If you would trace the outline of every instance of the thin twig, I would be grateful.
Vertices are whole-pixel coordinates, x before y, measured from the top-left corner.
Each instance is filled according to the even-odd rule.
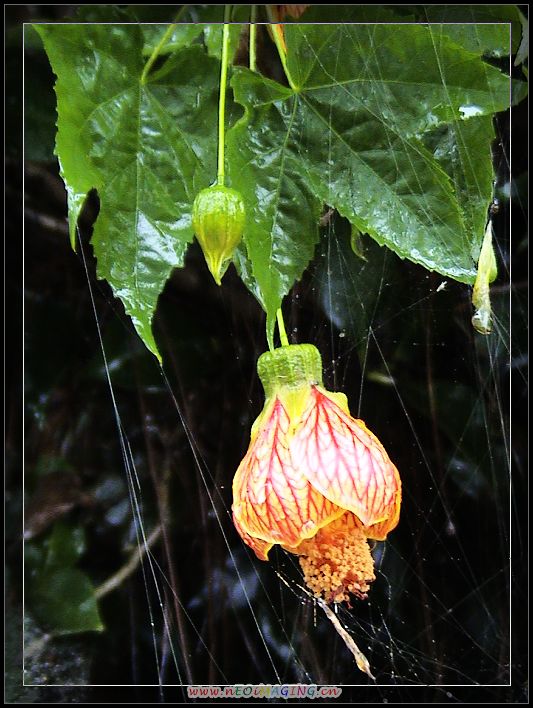
[[[124,581],[127,578],[134,573],[146,552],[155,544],[161,535],[162,531],[162,527],[160,523],[154,529],[148,537],[146,543],[139,548],[135,549],[127,563],[95,590],[95,596],[98,600],[119,587]]]
[[[326,615],[353,655],[359,669],[375,681],[375,678],[371,672],[369,663],[366,657],[361,651],[349,633],[344,629],[335,615],[323,600],[317,599],[318,605],[322,608]]]

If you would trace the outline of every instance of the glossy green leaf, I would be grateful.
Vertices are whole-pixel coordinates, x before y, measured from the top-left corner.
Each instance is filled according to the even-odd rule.
[[[211,12],[211,19],[204,19],[204,39],[209,55],[220,59],[221,55],[223,28],[224,5],[217,6],[208,6]],[[228,53],[229,61],[232,62],[238,48],[241,35],[244,29],[244,25],[239,23],[250,21],[250,5],[242,5],[240,6],[234,5],[231,11],[231,23],[229,26],[229,42]]]
[[[164,56],[174,52],[179,49],[190,46],[201,34],[203,30],[203,26],[199,24],[177,24],[176,27],[166,43],[160,48],[159,55]],[[150,56],[162,38],[168,28],[168,24],[143,24],[141,27],[144,42],[143,53],[146,58]]]
[[[318,237],[318,222],[320,211],[320,202],[312,193],[309,187],[307,173],[303,170],[299,139],[306,126],[301,123],[305,116],[298,112],[299,102],[290,89],[245,70],[240,70],[232,83],[237,101],[246,106],[247,114],[228,134],[227,146],[228,172],[232,185],[243,195],[247,211],[244,239],[248,258],[238,258],[241,276],[247,284],[253,283],[252,290],[258,297],[267,314],[267,332],[271,343],[276,312],[284,296],[301,275],[312,258]]]
[[[479,204],[473,205],[473,190],[460,184],[472,178],[468,158],[471,148],[483,153],[483,173],[476,196],[487,208],[492,194],[485,167],[490,141],[487,130],[478,136],[459,129],[469,117],[489,115],[508,106],[510,82],[503,74],[446,37],[431,34],[426,27],[409,25],[285,25],[289,71],[294,89],[287,88],[244,69],[237,70],[232,83],[237,101],[245,107],[246,115],[229,133],[228,156],[232,185],[243,192],[253,221],[245,231],[247,254],[270,324],[282,298],[313,256],[318,209],[323,202],[335,208],[353,224],[401,256],[468,284],[474,281],[476,269],[471,253],[478,251],[483,234]],[[467,174],[463,180],[448,172],[449,164],[436,158],[421,140],[427,132],[452,124],[460,132],[462,165]]]
[[[443,5],[413,6],[413,13],[421,21],[431,23],[431,32],[445,34],[466,49],[479,55],[486,55],[496,57],[503,57],[516,52],[518,48],[522,31],[521,14],[516,5],[458,5]]]
[[[288,15],[283,21],[295,23],[301,22],[318,23],[322,22],[335,23],[423,23],[435,36],[444,35],[451,39],[465,49],[480,56],[501,57],[517,52],[523,30],[527,26],[527,22],[516,5],[443,5],[391,5],[387,6],[371,5],[313,5],[308,8],[300,19],[292,19]]]
[[[72,568],[56,568],[44,572],[31,582],[28,593],[28,597],[32,611],[42,625],[57,634],[65,634],[89,631],[101,631],[104,627],[100,618],[93,586],[87,576],[79,570]]]
[[[433,156],[452,179],[462,212],[466,233],[465,251],[470,245],[470,252],[473,260],[477,262],[488,216],[489,200],[492,194],[494,176],[492,163],[491,144],[496,137],[491,116],[480,116],[464,121],[454,121],[425,134],[423,138],[424,145],[431,151]]]
[[[175,29],[158,54],[162,55],[169,54],[179,49],[190,45],[202,36],[209,55],[218,59],[221,57],[222,33],[224,14],[224,5],[203,5],[182,6]],[[154,12],[154,8],[146,8],[141,12],[133,6],[130,11],[137,19],[152,22],[159,20],[168,22],[165,24],[141,24],[144,40],[144,47],[143,52],[146,56],[150,55],[167,29],[172,13],[166,12],[164,17],[159,17],[162,13]],[[243,27],[241,23],[249,21],[250,13],[250,6],[246,5],[232,6],[231,15],[231,23],[229,27],[229,48],[228,55],[231,63],[236,52]]]
[[[348,222],[344,219],[336,215],[329,224],[326,234],[319,250],[315,272],[318,299],[326,316],[341,333],[343,339],[346,335],[359,354],[362,362],[367,354],[369,329],[375,321],[377,302],[383,307],[397,306],[401,296],[405,291],[405,282],[401,278],[404,271],[398,258],[386,248],[378,246],[372,239],[358,234],[356,246],[354,250],[353,233]],[[360,254],[364,248],[364,257]]]
[[[472,53],[461,50],[445,36],[433,36],[425,27],[413,25],[313,25],[288,25],[285,32],[288,49],[288,67],[300,96],[316,109],[328,101],[335,122],[334,110],[337,106],[363,115],[410,138],[443,122],[492,113],[508,107],[509,81],[501,72],[485,63]],[[367,130],[376,126],[369,122]]]
[[[67,189],[71,240],[75,244],[76,222],[87,194],[94,187],[98,192],[101,206],[92,241],[98,265],[98,276],[108,280],[116,296],[120,297],[140,336],[151,351],[160,357],[150,327],[160,292],[174,267],[182,264],[186,248],[193,235],[190,217],[194,194],[211,183],[216,173],[216,134],[218,91],[218,62],[206,56],[200,47],[187,48],[175,54],[143,84],[141,78],[144,65],[142,35],[138,25],[39,25],[38,29],[57,77],[58,127],[56,150]]]

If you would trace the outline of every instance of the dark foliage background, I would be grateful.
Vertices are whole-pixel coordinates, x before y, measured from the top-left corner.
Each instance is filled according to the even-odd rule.
[[[382,688],[370,688],[330,625],[319,617],[315,627],[312,605],[280,581],[276,569],[290,584],[297,576],[289,557],[276,551],[271,565],[253,560],[230,523],[231,478],[247,446],[250,427],[263,402],[254,364],[265,345],[262,311],[231,268],[220,289],[212,281],[197,245],[190,248],[186,268],[175,271],[160,301],[155,325],[170,389],[156,363],[138,339],[106,283],[96,281],[89,240],[99,202],[94,194],[82,219],[80,233],[118,407],[140,479],[145,529],[164,528],[152,551],[170,583],[161,583],[163,607],[176,645],[181,682],[169,652],[156,593],[149,581],[163,684],[276,682],[264,639],[282,682],[310,682],[301,665],[317,683],[360,684],[343,695],[358,702],[402,701],[526,702],[526,449],[527,283],[526,253],[527,105],[512,110],[512,145],[507,114],[498,116],[499,141],[495,148],[500,206],[494,216],[500,274],[492,290],[498,326],[487,339],[472,331],[469,288],[453,282],[437,293],[442,280],[365,240],[366,262],[353,255],[345,223],[335,216],[325,225],[316,263],[293,290],[284,312],[294,341],[315,343],[323,355],[327,387],[345,390],[352,407],[380,437],[401,471],[405,493],[401,523],[384,548],[377,549],[381,569],[369,602],[341,615],[370,659]],[[42,49],[30,46],[25,56],[25,164],[23,196],[21,91],[22,21],[56,19],[75,12],[72,6],[10,6],[7,16],[7,95],[6,330],[6,621],[8,702],[182,702],[181,688],[140,688],[158,680],[143,574],[138,570],[97,603],[105,630],[49,638],[50,608],[25,587],[25,688],[21,679],[23,619],[22,544],[26,536],[26,561],[48,548],[54,528],[82,529],[86,544],[75,565],[97,588],[123,566],[136,547],[119,439],[81,254],[72,252],[68,242],[65,195],[53,154],[54,114],[53,77]],[[217,521],[218,514],[261,630],[257,631]],[[507,192],[509,158],[513,164],[512,202]],[[513,608],[512,642],[509,648],[509,597]],[[510,451],[513,485],[509,500],[508,456]],[[126,683],[132,690],[90,686]],[[189,435],[201,460],[200,471],[191,451]],[[186,423],[183,427],[170,392],[175,396]],[[510,587],[508,569],[510,541],[513,549]],[[22,342],[24,347],[24,376],[21,380]]]

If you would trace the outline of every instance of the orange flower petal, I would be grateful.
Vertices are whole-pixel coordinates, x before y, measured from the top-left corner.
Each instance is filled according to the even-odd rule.
[[[385,540],[389,532],[393,530],[398,525],[401,502],[401,484],[399,474],[394,467],[398,480],[398,484],[396,494],[394,510],[390,517],[382,521],[365,528],[365,532],[368,538],[376,540]]]
[[[313,386],[309,404],[303,415],[291,445],[292,459],[302,470],[314,487],[333,503],[356,514],[363,524],[368,527],[395,517],[395,526],[399,511],[400,477],[398,473],[378,439],[366,427],[363,421],[352,418],[320,388]]]
[[[233,512],[238,530],[255,539],[259,539],[271,545],[277,543],[291,547],[297,546],[301,541],[314,535],[320,527],[344,512],[317,491],[302,472],[293,466],[289,449],[290,419],[280,399],[275,398],[271,411],[262,417],[257,433],[237,471],[233,484]],[[241,532],[245,541],[251,545],[245,537]]]
[[[255,553],[260,560],[268,560],[268,554],[273,544],[263,540],[250,536],[242,527],[239,523],[237,517],[233,513],[233,522],[238,532],[242,539]]]

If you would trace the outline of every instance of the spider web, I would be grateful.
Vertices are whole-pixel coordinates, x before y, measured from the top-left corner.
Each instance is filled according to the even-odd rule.
[[[500,276],[493,289],[494,332],[485,338],[472,332],[469,289],[408,263],[363,236],[363,259],[351,250],[349,225],[334,213],[326,218],[314,263],[283,304],[288,331],[293,342],[313,342],[323,354],[326,388],[346,392],[353,415],[361,417],[380,438],[401,473],[404,495],[400,524],[387,540],[373,546],[377,577],[366,601],[335,607],[337,617],[368,658],[376,682],[361,674],[338,634],[303,587],[296,556],[274,548],[269,563],[260,562],[242,543],[231,523],[231,478],[247,446],[251,424],[262,408],[262,395],[253,366],[265,346],[264,321],[257,306],[232,272],[225,276],[229,287],[215,290],[207,278],[199,250],[193,247],[187,259],[217,312],[198,328],[193,321],[201,308],[191,308],[174,323],[175,308],[202,289],[187,280],[187,269],[177,275],[163,295],[157,324],[170,356],[162,369],[140,352],[134,335],[125,335],[132,360],[127,364],[110,354],[109,321],[116,306],[102,285],[95,286],[86,246],[79,255],[86,272],[110,399],[87,412],[115,422],[113,459],[121,459],[131,514],[121,523],[142,555],[141,569],[119,592],[128,598],[129,612],[107,610],[107,632],[96,640],[91,685],[158,686],[160,701],[177,695],[167,687],[196,683],[309,683],[341,685],[360,702],[383,702],[395,697],[462,701],[465,687],[485,687],[484,697],[499,696],[498,688],[509,685],[515,666],[511,652],[511,600],[515,566],[510,565],[512,523],[516,523],[510,484],[512,452],[509,401],[509,367],[514,367],[524,383],[519,337],[511,338],[510,204],[503,199],[499,214],[493,216]],[[511,190],[507,124],[501,120],[496,186],[504,195]],[[126,660],[115,660],[111,627],[128,617]],[[137,421],[129,410],[133,398],[123,381],[132,371],[142,416]],[[156,524],[162,524],[164,543],[150,545],[147,539]],[[519,306],[513,315],[522,327],[526,316]],[[206,345],[211,356],[218,351],[218,360],[209,362],[201,350]],[[163,474],[168,501],[160,499]],[[512,552],[522,558],[521,539]]]

